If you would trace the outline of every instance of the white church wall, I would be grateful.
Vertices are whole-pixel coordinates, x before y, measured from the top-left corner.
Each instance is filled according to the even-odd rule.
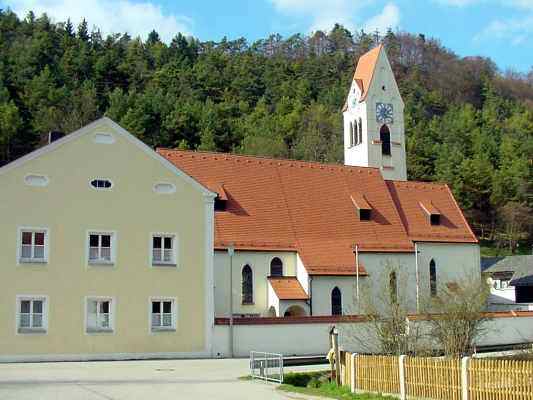
[[[481,281],[480,264],[480,257],[479,246],[475,244],[429,243],[418,243],[419,258],[419,270],[421,286],[421,298],[428,298],[430,294],[429,275],[429,265],[432,258],[436,262],[437,282],[438,290],[448,283],[454,282],[460,285],[465,284],[474,280]]]
[[[268,316],[268,285],[267,278],[270,274],[270,262],[275,257],[279,257],[283,263],[283,272],[284,276],[296,276],[296,253],[290,252],[270,252],[240,251],[236,250],[233,257],[233,272],[232,276],[233,292],[233,314],[257,314],[263,316]],[[228,316],[230,312],[230,298],[229,294],[230,290],[230,258],[227,251],[215,251],[214,262],[215,292],[215,315],[219,317],[224,316]],[[242,293],[242,269],[247,263],[252,268],[253,274],[254,304],[250,305],[243,305],[241,297]]]
[[[309,276],[301,259],[299,255],[300,254],[296,254],[296,275],[298,280],[307,294],[309,294]]]
[[[372,310],[372,306],[376,311],[383,311],[384,303],[389,300],[390,274],[394,271],[396,275],[398,294],[398,300],[406,304],[408,312],[416,312],[416,278],[415,257],[414,253],[360,253],[359,258],[361,262],[368,274],[368,277],[362,279],[362,286],[360,283],[360,306],[355,308],[361,313],[366,313]]]
[[[322,316],[331,315],[332,308],[331,299],[331,294],[334,288],[338,287],[341,292],[343,314],[355,314],[353,307],[355,303],[356,285],[356,278],[352,276],[312,276],[311,289],[312,311],[313,316]]]

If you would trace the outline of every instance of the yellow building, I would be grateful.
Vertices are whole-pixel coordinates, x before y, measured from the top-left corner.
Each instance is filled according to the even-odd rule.
[[[109,119],[103,118],[0,169],[1,198],[0,203],[0,240],[3,245],[0,254],[0,361],[22,360],[116,359],[154,357],[189,357],[210,356],[213,326],[213,199],[215,195]]]

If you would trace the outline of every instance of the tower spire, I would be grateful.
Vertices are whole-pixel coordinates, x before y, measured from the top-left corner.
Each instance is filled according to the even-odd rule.
[[[346,165],[362,166],[379,168],[384,178],[392,180],[407,180],[406,165],[404,125],[404,105],[383,45],[381,44],[365,54],[359,59],[343,111],[344,121],[344,148]]]

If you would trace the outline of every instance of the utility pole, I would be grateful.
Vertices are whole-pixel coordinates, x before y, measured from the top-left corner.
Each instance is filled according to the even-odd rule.
[[[229,328],[230,332],[229,337],[229,348],[230,358],[234,358],[234,344],[233,311],[233,265],[234,247],[233,243],[228,246],[228,252],[230,264],[230,269],[229,273],[230,281],[229,292],[230,300],[229,298],[230,303],[230,307]]]

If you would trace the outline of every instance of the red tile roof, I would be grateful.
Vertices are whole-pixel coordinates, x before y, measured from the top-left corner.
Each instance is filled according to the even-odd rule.
[[[477,243],[477,239],[467,223],[448,186],[444,184],[416,182],[387,181],[391,195],[399,211],[402,221],[411,240],[416,241],[450,242]],[[440,214],[440,225],[432,226],[429,221],[427,212]]]
[[[380,45],[375,48],[364,54],[358,61],[355,72],[353,77],[353,81],[357,84],[361,92],[361,96],[359,101],[364,101],[366,99],[373,76],[377,61],[379,57],[379,54],[383,46]],[[342,109],[343,112],[348,109],[348,97],[347,97]]]
[[[362,95],[360,101],[364,101],[366,98],[369,90],[376,66],[380,53],[384,45],[380,44],[380,45],[361,56],[357,64],[356,70],[353,78],[361,88],[362,83]]]
[[[449,190],[423,189],[443,186],[409,183],[405,186],[400,183],[402,201],[398,197],[396,182],[385,182],[378,169],[236,155],[159,149],[159,153],[183,171],[208,187],[211,181],[222,185],[227,198],[226,211],[216,211],[215,216],[215,249],[224,249],[230,244],[241,250],[290,250],[298,252],[307,271],[312,275],[356,275],[354,248],[356,244],[360,252],[413,252],[414,244],[406,228],[415,229],[420,240],[436,240],[430,235],[440,233],[439,240],[474,242],[476,237],[466,235],[469,229]],[[425,218],[419,219],[416,212],[424,213],[417,202],[430,199],[441,212],[445,226],[433,228]],[[360,221],[353,197],[358,193],[372,209],[371,221]],[[414,200],[417,211],[405,210],[404,199]],[[359,274],[365,274],[364,266],[360,265]],[[447,223],[448,219],[453,222],[453,226]]]
[[[296,277],[269,277],[268,279],[275,293],[279,300],[307,300],[310,298],[305,291]]]

